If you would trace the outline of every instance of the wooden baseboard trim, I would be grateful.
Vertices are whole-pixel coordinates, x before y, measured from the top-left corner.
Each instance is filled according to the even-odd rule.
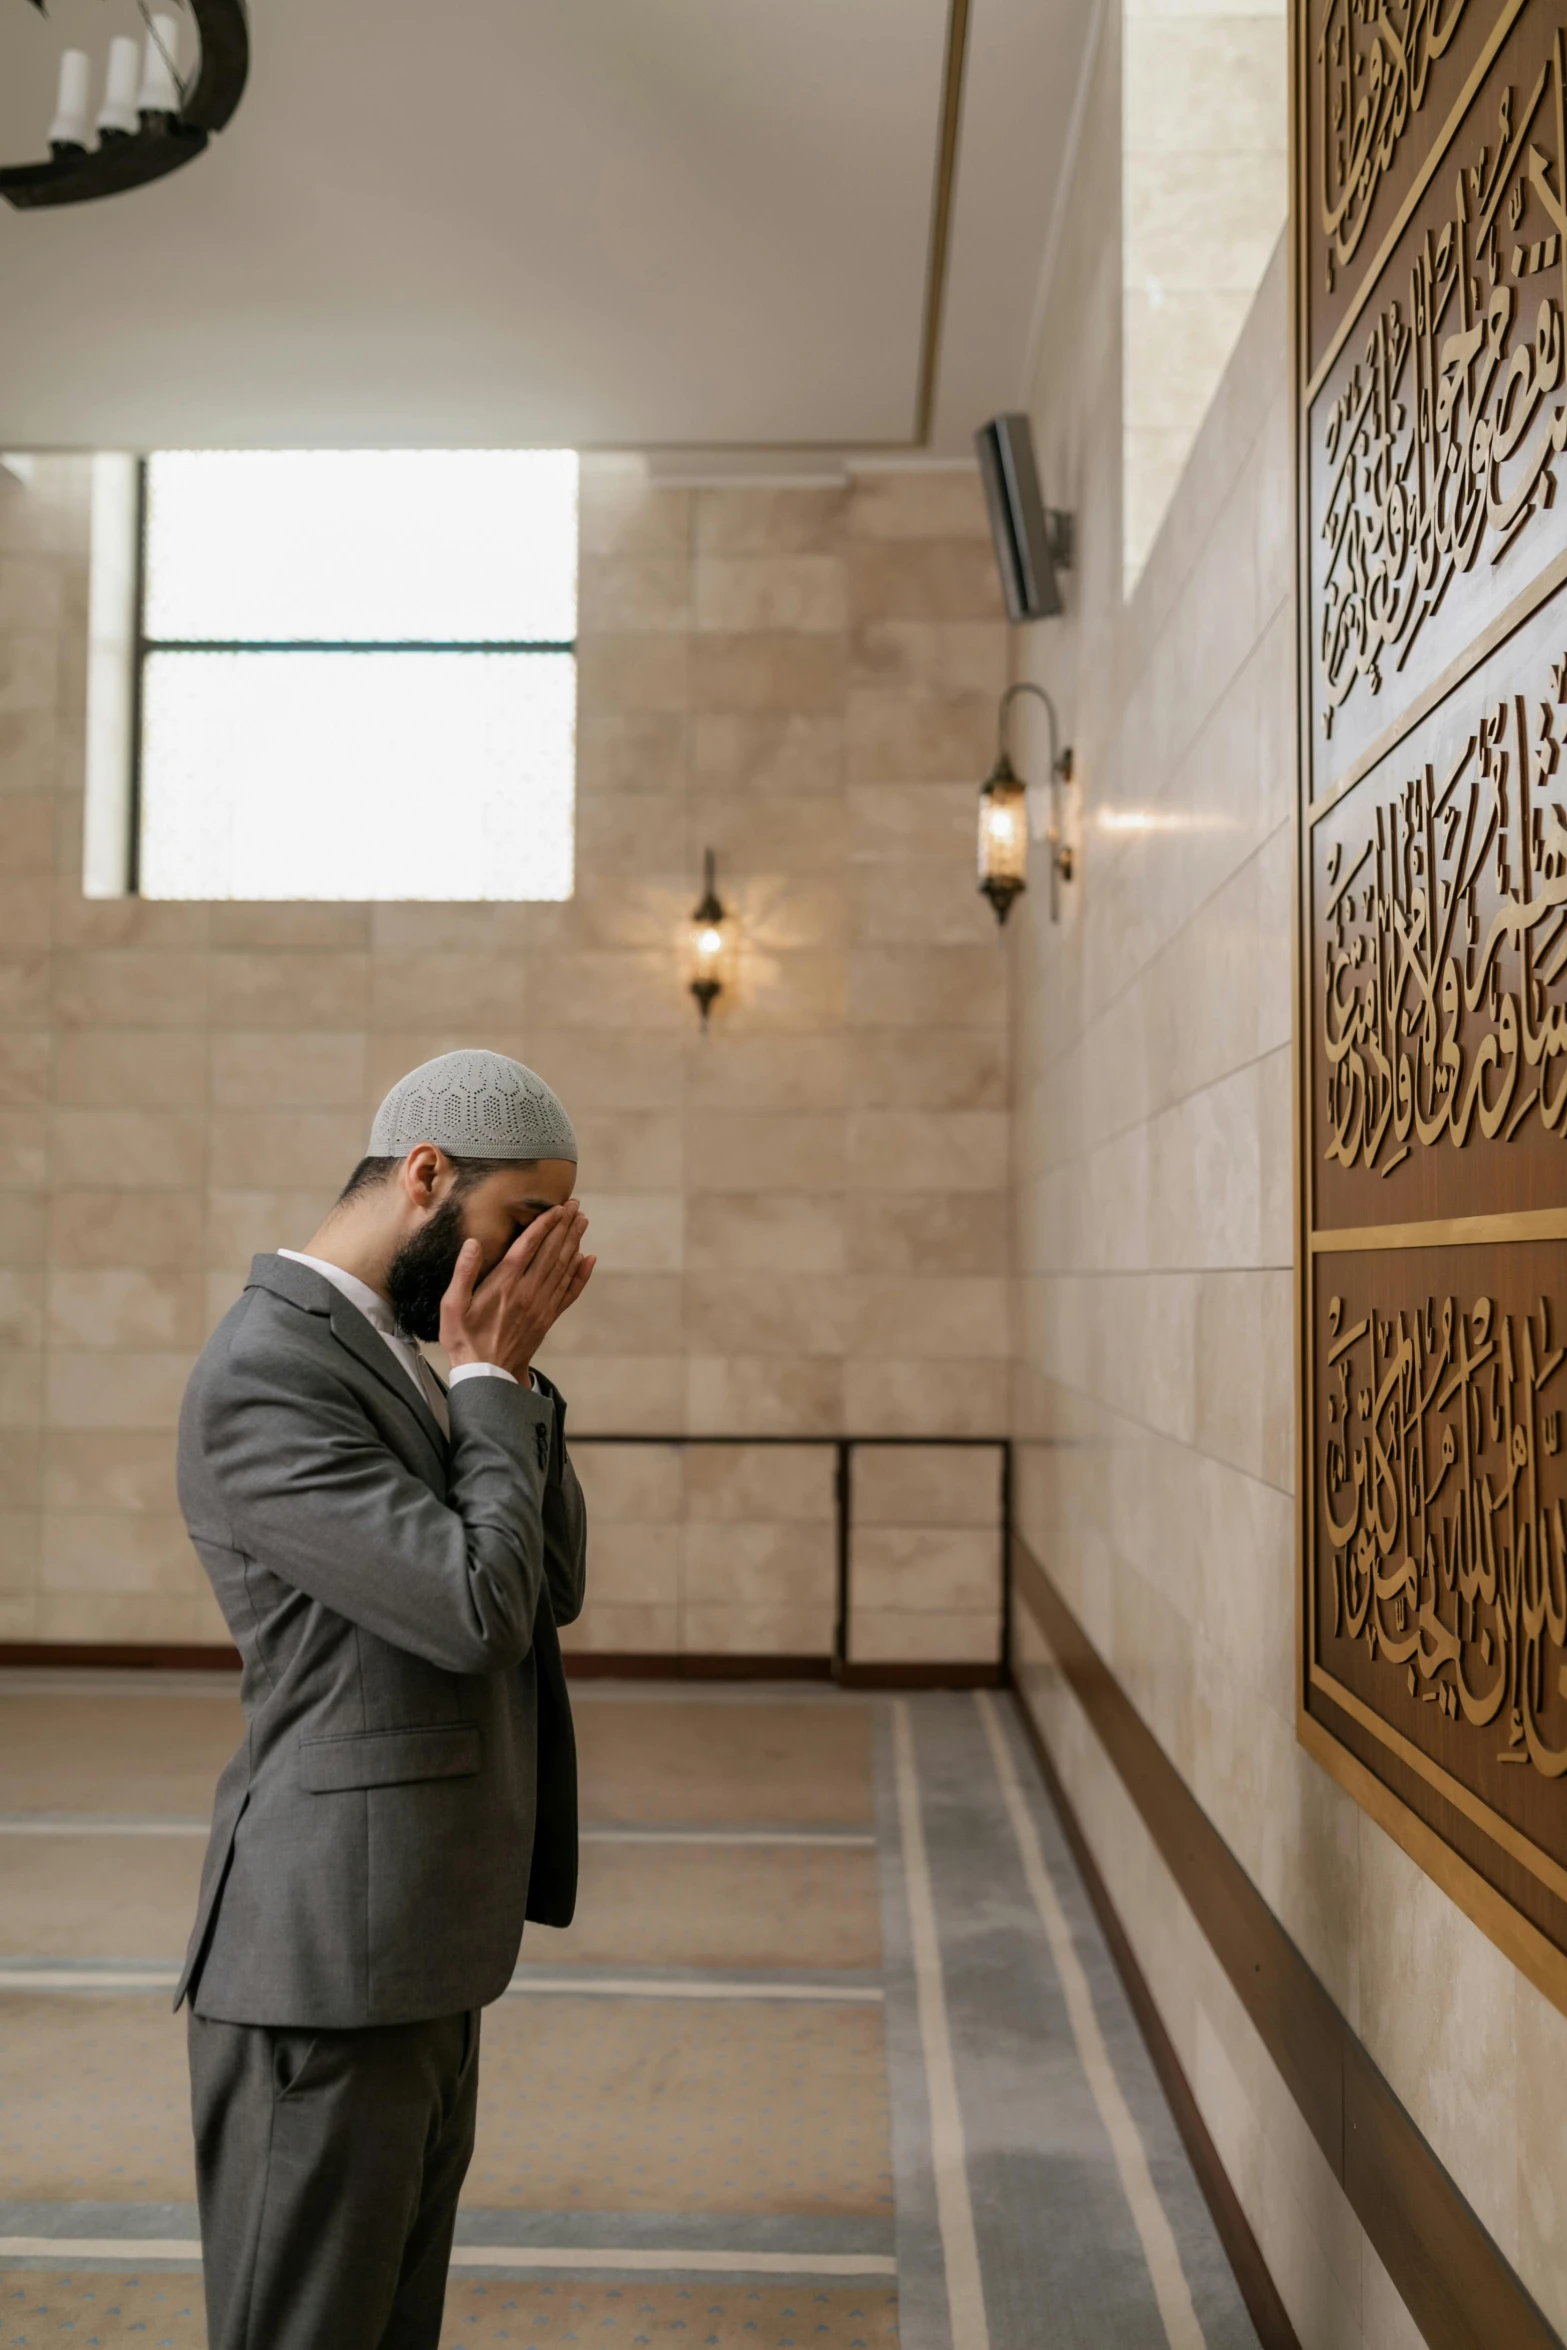
[[[714,1653],[680,1654],[567,1651],[563,1653],[568,1679],[584,1680],[606,1678],[658,1681],[801,1681],[830,1683],[834,1677],[831,1658]]]
[[[849,1663],[843,1666],[837,1676],[842,1687],[870,1691],[909,1691],[998,1689],[1005,1685],[1004,1669],[998,1664],[912,1662],[908,1663]]]
[[[121,1670],[184,1672],[239,1672],[241,1661],[237,1650],[225,1644],[198,1645],[109,1643],[0,1643],[0,1669]]]
[[[1000,1666],[919,1663],[849,1665],[838,1672],[831,1657],[724,1653],[674,1654],[567,1650],[564,1657],[568,1678],[583,1680],[603,1678],[678,1681],[814,1681],[867,1690],[997,1688],[1004,1684]],[[0,1668],[168,1671],[239,1671],[239,1652],[224,1645],[55,1643],[0,1643]]]
[[[1124,1987],[1263,2350],[1300,2350],[1300,2343],[1253,2232],[1198,2107],[1183,2068],[1079,1822],[1028,1706],[1016,1695],[1017,1714],[1059,1818]]]
[[[1014,1533],[1009,1554],[1014,1597],[1033,1617],[1097,1736],[1429,2350],[1563,2350],[1563,2345],[1467,2200],[1092,1645],[1041,1563]]]

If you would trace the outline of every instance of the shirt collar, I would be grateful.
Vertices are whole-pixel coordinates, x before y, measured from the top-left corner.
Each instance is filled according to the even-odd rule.
[[[280,1248],[275,1252],[281,1257],[306,1265],[327,1280],[354,1305],[380,1334],[389,1338],[401,1337],[394,1315],[387,1300],[358,1277],[329,1261],[301,1252]]]

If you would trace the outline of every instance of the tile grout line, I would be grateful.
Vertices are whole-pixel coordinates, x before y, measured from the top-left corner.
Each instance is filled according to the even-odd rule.
[[[990,2350],[962,2119],[948,2021],[931,1882],[921,1814],[911,1712],[907,1699],[898,1698],[893,1713],[895,1771],[913,1949],[917,2004],[931,2111],[931,2153],[954,2350]]]
[[[795,1983],[771,1981],[747,1982],[724,1976],[710,1980],[675,1980],[531,1976],[525,1973],[513,1978],[504,1996],[550,1995],[575,1996],[584,1993],[595,1996],[755,2000],[791,2000],[812,2002],[881,2004],[884,1994],[880,1985]]]
[[[724,1848],[874,1849],[875,1836],[868,1832],[825,1830],[588,1828],[579,1831],[580,1843],[632,1846],[686,1846]],[[180,1816],[150,1817],[79,1814],[0,1814],[0,1837],[98,1836],[107,1837],[208,1837],[210,1821]]]
[[[165,1818],[100,1818],[93,1815],[15,1815],[0,1818],[0,1837],[102,1836],[112,1838],[206,1838],[210,1832],[209,1821],[172,1816]]]
[[[1206,2350],[1206,2338],[1197,2316],[1170,2222],[1153,2184],[1144,2143],[1112,2065],[1070,1927],[1044,1860],[1042,1849],[993,1700],[986,1691],[974,1693],[1027,1884],[1043,1926],[1062,1991],[1079,2059],[1109,2141],[1125,2197],[1141,2244],[1170,2350]]]
[[[776,2274],[794,2276],[890,2277],[896,2273],[893,2258],[879,2254],[759,2252],[636,2248],[490,2246],[465,2244],[452,2247],[451,2267],[526,2269],[567,2272],[597,2269],[710,2273],[720,2275]],[[202,2263],[199,2239],[38,2237],[0,2237],[0,2261],[42,2259],[55,2266],[66,2260]]]
[[[502,1998],[539,1996],[802,2002],[824,2004],[882,2004],[885,1992],[879,1984],[735,1979],[729,1975],[689,1978],[565,1976],[525,1971],[512,1979]],[[149,1992],[173,1988],[179,1976],[176,1966],[102,1969],[74,1966],[11,1967],[0,1959],[0,1994],[21,1991],[54,1994],[105,1992]]]

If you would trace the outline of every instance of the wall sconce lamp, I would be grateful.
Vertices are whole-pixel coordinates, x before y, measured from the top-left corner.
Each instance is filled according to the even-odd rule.
[[[708,1020],[713,1002],[723,989],[732,941],[732,923],[716,890],[714,850],[707,848],[704,858],[704,893],[692,914],[690,940],[693,973],[689,989],[697,1000],[704,1025]]]
[[[1059,920],[1059,884],[1073,877],[1073,852],[1061,833],[1060,787],[1072,779],[1073,750],[1059,747],[1055,705],[1045,689],[1027,680],[1010,686],[1001,698],[998,716],[998,750],[995,764],[980,793],[978,852],[979,889],[991,902],[999,924],[1005,923],[1014,900],[1026,887],[1027,847],[1030,829],[1027,787],[1014,771],[1007,749],[1007,727],[1011,706],[1020,695],[1033,695],[1045,704],[1050,726],[1050,814],[1043,833],[1050,850],[1050,911],[1052,923]]]

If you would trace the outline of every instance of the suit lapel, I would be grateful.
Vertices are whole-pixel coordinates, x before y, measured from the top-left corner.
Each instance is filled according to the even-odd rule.
[[[379,1333],[347,1298],[333,1289],[329,1314],[333,1334],[413,1415],[443,1463],[446,1456],[446,1440],[431,1409]]]
[[[309,1313],[326,1319],[335,1339],[404,1406],[424,1434],[443,1467],[447,1458],[447,1440],[426,1400],[383,1339],[352,1302],[312,1267],[270,1253],[254,1258],[249,1286],[268,1288]]]

